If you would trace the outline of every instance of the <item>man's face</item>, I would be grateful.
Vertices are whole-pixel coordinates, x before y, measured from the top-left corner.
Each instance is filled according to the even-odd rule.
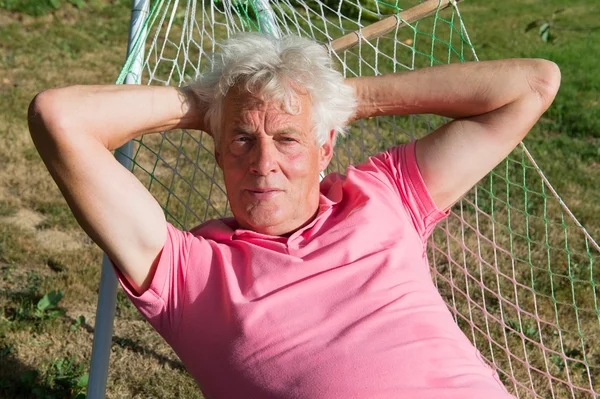
[[[316,213],[319,200],[319,172],[325,169],[332,156],[332,133],[324,145],[318,146],[312,129],[311,104],[308,94],[300,93],[295,96],[301,107],[301,113],[291,116],[278,104],[266,101],[234,86],[225,99],[223,117],[223,127],[216,156],[218,164],[222,168],[231,208],[240,227],[270,235],[282,235],[292,232],[309,222]]]

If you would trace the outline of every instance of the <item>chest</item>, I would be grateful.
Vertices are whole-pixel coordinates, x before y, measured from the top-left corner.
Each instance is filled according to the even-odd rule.
[[[414,227],[407,212],[398,202],[385,198],[372,198],[362,195],[333,207],[319,217],[312,227],[283,241],[274,241],[263,238],[249,238],[236,242],[229,248],[233,270],[246,289],[253,285],[258,291],[257,295],[267,294],[262,289],[276,289],[308,276],[345,266],[374,255],[380,255],[388,249],[401,248],[408,253],[422,253],[423,244]]]

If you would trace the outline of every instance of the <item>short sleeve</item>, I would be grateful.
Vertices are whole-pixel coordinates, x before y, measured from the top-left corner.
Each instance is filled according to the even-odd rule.
[[[417,164],[415,149],[416,140],[410,143],[398,146],[375,156],[378,159],[385,165],[389,172],[389,175],[397,189],[400,195],[402,203],[408,211],[417,231],[424,241],[429,236],[437,223],[448,215],[449,211],[444,212],[437,207],[430,195],[424,182]]]
[[[140,312],[161,335],[166,338],[170,331],[176,330],[185,302],[185,284],[191,247],[194,240],[199,240],[191,234],[177,229],[167,222],[167,235],[164,246],[159,255],[159,260],[152,279],[149,288],[140,295],[136,294],[125,277],[118,269],[114,267],[121,285],[133,303]]]

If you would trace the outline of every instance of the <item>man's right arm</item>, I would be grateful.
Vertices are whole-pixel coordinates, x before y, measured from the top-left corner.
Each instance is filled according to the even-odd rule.
[[[45,91],[37,95],[30,104],[28,117],[31,136],[41,156],[82,228],[108,255],[138,294],[146,290],[150,284],[159,255],[166,239],[166,221],[161,207],[135,176],[118,163],[111,152],[127,142],[143,134],[179,128],[191,128],[204,130],[203,111],[195,102],[190,90],[167,87],[133,86],[116,86],[76,86]]]

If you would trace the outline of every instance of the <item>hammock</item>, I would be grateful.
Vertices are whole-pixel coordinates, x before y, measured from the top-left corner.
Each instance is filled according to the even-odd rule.
[[[438,225],[427,243],[432,278],[461,329],[496,370],[509,392],[520,398],[592,398],[600,394],[600,352],[591,342],[600,335],[600,320],[594,264],[600,260],[600,248],[564,204],[537,165],[523,143],[451,209],[449,217]],[[134,27],[130,35],[129,56],[117,82],[181,86],[208,69],[221,41],[238,31],[261,31],[275,36],[289,34],[305,36],[327,45],[338,67],[347,77],[373,75],[478,59],[454,0],[429,0],[417,5],[415,0],[377,1],[340,0],[302,1],[287,0],[201,1],[155,0],[149,9],[146,1],[134,1]],[[182,229],[189,229],[210,218],[231,216],[220,169],[215,165],[212,138],[203,132],[178,130],[145,136],[117,151],[117,157],[141,180],[162,206],[169,222]],[[408,117],[379,117],[353,123],[346,138],[339,138],[336,151],[327,172],[344,172],[347,165],[361,163],[369,156],[387,148],[424,136],[446,121],[433,115],[415,115]],[[108,349],[96,332],[89,397],[105,397],[101,369],[107,367]],[[103,305],[100,299],[97,327],[103,319],[112,322],[112,315],[100,317]],[[106,359],[103,366],[94,365],[98,358]]]

